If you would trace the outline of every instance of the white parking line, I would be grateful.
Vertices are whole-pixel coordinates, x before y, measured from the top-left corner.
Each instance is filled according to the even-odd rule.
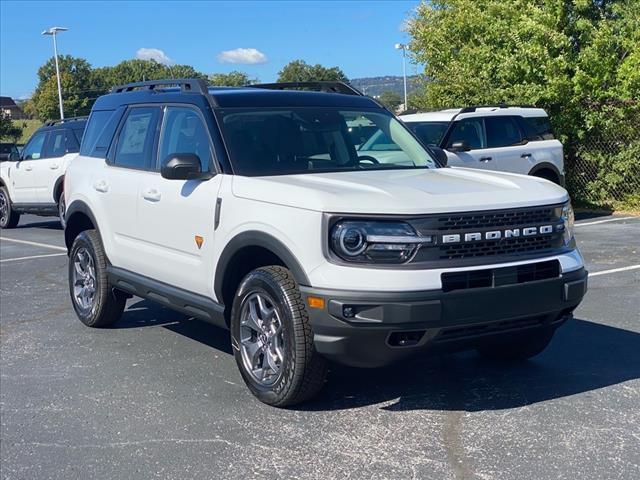
[[[634,265],[630,266],[618,268],[590,273],[589,272],[589,277],[593,277],[601,275],[609,274],[614,273],[626,271],[638,269],[640,269],[640,265]]]
[[[30,256],[13,258],[5,259],[0,260],[0,263],[12,262],[16,261],[25,260],[29,260],[33,259],[50,257],[61,256],[65,256],[68,254],[64,253],[55,253],[53,254],[46,254]]]
[[[40,247],[67,252],[66,248],[48,244],[41,243],[9,238],[2,236],[0,240],[5,241],[13,242],[23,244]]]
[[[595,225],[597,224],[606,223],[610,222],[627,220],[640,218],[640,217],[636,217],[630,216],[632,217],[625,217],[613,218],[583,223],[575,223],[574,227],[583,226]]]

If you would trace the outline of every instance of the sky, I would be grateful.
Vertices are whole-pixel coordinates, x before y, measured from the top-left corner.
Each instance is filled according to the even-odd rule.
[[[70,29],[58,35],[58,53],[84,58],[95,67],[114,65],[124,60],[136,58],[153,58],[164,63],[187,64],[206,74],[240,70],[264,82],[275,81],[279,70],[291,60],[302,59],[309,63],[340,67],[349,78],[389,75],[402,75],[402,55],[393,45],[408,40],[402,25],[418,4],[419,0],[373,1],[145,1],[116,2],[87,1],[18,1],[0,0],[0,94],[18,99],[29,97],[37,85],[37,69],[53,55],[52,37],[40,35],[45,28],[60,26]],[[415,66],[408,66],[408,73],[415,73]]]

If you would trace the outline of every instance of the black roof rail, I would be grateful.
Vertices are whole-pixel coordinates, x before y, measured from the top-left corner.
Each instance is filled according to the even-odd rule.
[[[61,124],[69,122],[87,120],[89,116],[78,116],[76,117],[71,117],[62,119],[54,120],[49,120],[45,122],[44,126],[51,126],[59,124]]]
[[[493,105],[478,105],[470,106],[462,108],[458,114],[463,113],[475,112],[478,108],[509,108],[513,107],[518,108],[538,108],[533,105],[521,105],[499,104],[495,104]]]
[[[188,92],[199,93],[204,95],[208,95],[208,85],[206,81],[201,79],[192,78],[188,79],[164,79],[130,83],[113,87],[110,93],[119,93],[130,92],[136,90],[150,90],[152,91],[161,86],[169,87],[174,86],[179,86],[182,92]]]
[[[289,90],[294,89],[309,90],[328,93],[337,93],[349,95],[364,96],[364,94],[348,83],[339,81],[310,81],[306,82],[289,82],[267,83],[246,85],[247,87],[277,90]]]

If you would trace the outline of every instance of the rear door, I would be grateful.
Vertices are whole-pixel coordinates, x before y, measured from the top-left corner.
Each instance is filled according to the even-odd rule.
[[[138,223],[137,206],[137,198],[141,177],[148,175],[155,169],[154,146],[157,138],[161,109],[157,106],[137,106],[128,109],[119,127],[113,144],[110,148],[107,159],[101,170],[94,175],[92,187],[95,191],[101,205],[102,215],[112,231],[113,244],[109,254],[111,263],[115,266],[142,273],[145,265],[146,255],[144,251],[146,247],[141,241],[142,229]]]
[[[13,184],[12,202],[16,203],[39,203],[37,192],[34,170],[43,159],[46,140],[48,135],[48,131],[42,131],[34,134],[23,150],[20,161],[16,162],[11,172],[11,177]]]
[[[207,125],[199,109],[186,105],[173,105],[165,107],[158,151],[158,169],[141,175],[137,203],[141,242],[144,246],[140,253],[142,261],[139,272],[149,277],[186,290],[204,295],[210,294],[213,265],[206,263],[205,258],[211,258],[214,245],[216,201],[223,175],[217,175],[207,180],[167,180],[158,173],[163,162],[173,154],[188,153],[197,155],[200,159],[202,171],[216,172],[213,149]]]
[[[79,146],[74,134],[71,130],[63,128],[59,128],[50,131],[45,145],[44,156],[43,160],[34,166],[34,175],[37,195],[39,203],[55,203],[54,189],[59,178],[63,175],[65,166],[70,157],[75,156],[79,150]]]
[[[496,169],[496,163],[497,151],[487,147],[485,128],[483,117],[472,117],[456,121],[446,141],[446,151],[448,159],[448,165],[479,169],[484,169],[489,170]],[[452,151],[453,144],[463,142],[470,149],[467,151]]]

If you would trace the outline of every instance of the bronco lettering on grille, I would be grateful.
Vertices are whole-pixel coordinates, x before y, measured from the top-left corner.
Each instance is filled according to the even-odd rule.
[[[441,243],[445,244],[465,242],[472,242],[484,240],[498,240],[502,238],[507,238],[528,237],[536,235],[552,234],[554,230],[554,225],[545,225],[539,226],[509,229],[480,232],[472,232],[461,234],[446,234],[441,236]]]

